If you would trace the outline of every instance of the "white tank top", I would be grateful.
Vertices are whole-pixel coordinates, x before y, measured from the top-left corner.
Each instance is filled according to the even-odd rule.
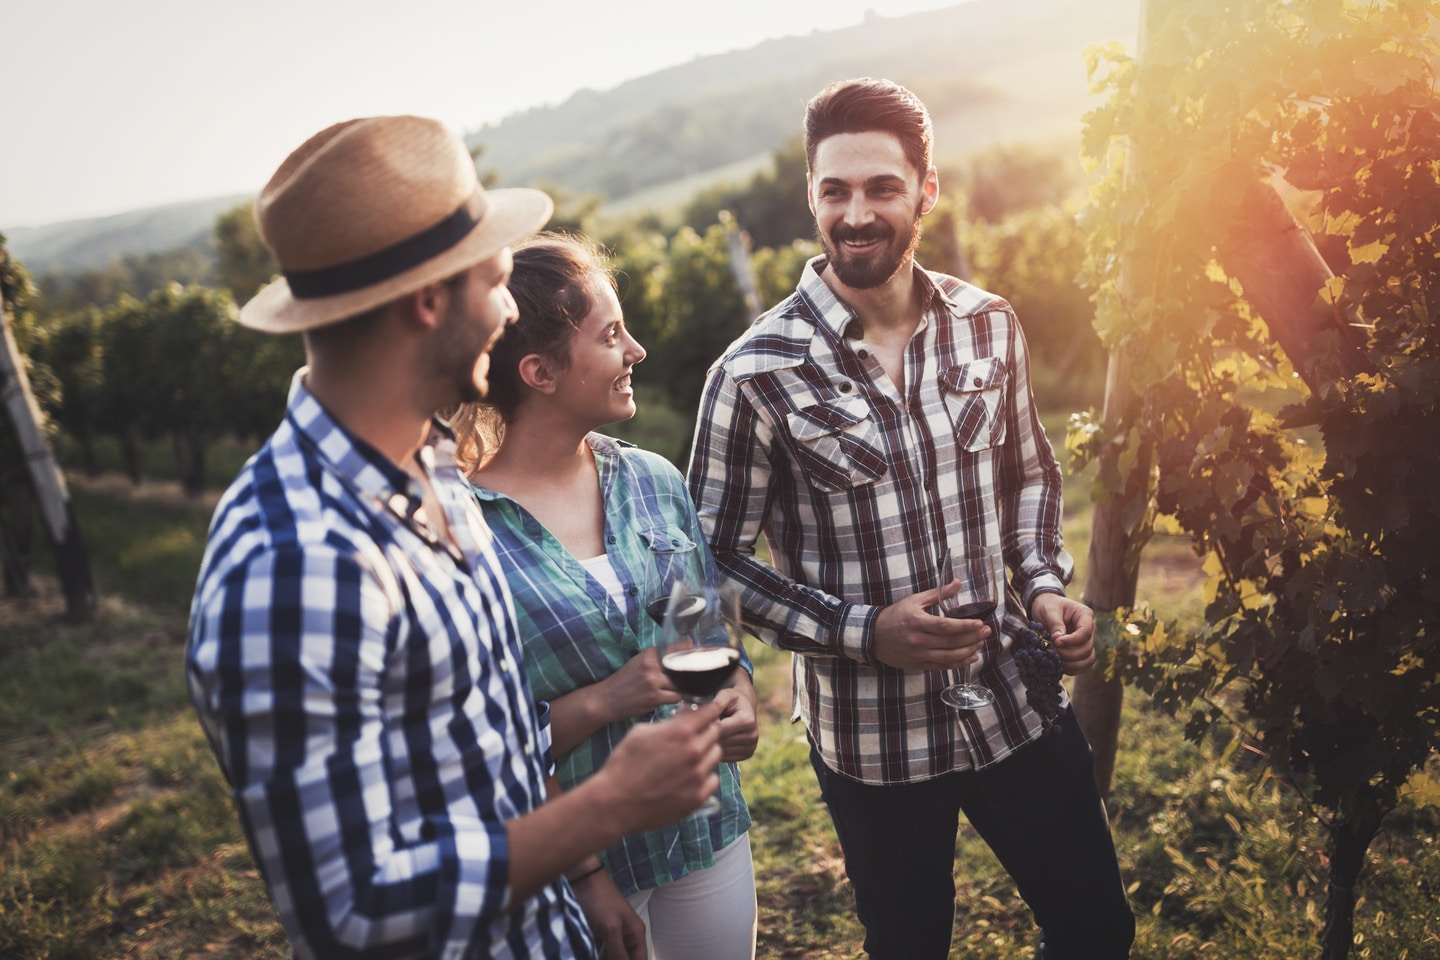
[[[628,617],[629,612],[627,598],[616,570],[606,554],[602,554],[596,557],[581,561],[582,565],[608,592],[624,616]]]

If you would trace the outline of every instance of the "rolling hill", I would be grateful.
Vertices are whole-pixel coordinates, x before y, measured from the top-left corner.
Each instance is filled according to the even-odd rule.
[[[481,149],[480,164],[504,184],[553,186],[574,194],[602,193],[609,212],[633,213],[654,205],[675,206],[699,189],[722,180],[740,181],[762,166],[776,148],[799,132],[806,100],[828,81],[849,76],[887,76],[911,87],[927,102],[935,122],[937,160],[953,159],[991,144],[1078,138],[1083,113],[1093,101],[1084,71],[1084,49],[1113,39],[1134,45],[1140,0],[974,0],[947,8],[893,19],[871,15],[860,25],[767,41],[747,49],[704,57],[599,91],[582,89],[561,104],[520,112],[469,134],[466,141]],[[34,275],[99,269],[118,258],[192,245],[206,247],[215,215],[250,198],[240,195],[144,209],[110,217],[4,231],[10,248]]]
[[[556,184],[572,190],[601,193],[611,202],[769,153],[800,130],[805,102],[828,81],[851,76],[886,76],[908,85],[924,99],[933,115],[939,155],[964,153],[995,142],[1078,135],[1081,116],[1091,102],[1083,61],[1085,47],[1114,39],[1133,44],[1138,24],[1138,0],[974,0],[936,11],[895,18],[873,17],[854,27],[768,41],[745,50],[703,58],[627,82],[603,93],[584,89],[557,106],[522,112],[468,136],[469,143],[483,148],[481,164],[498,172],[507,185]]]

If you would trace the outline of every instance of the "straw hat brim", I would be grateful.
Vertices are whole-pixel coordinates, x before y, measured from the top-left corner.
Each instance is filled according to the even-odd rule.
[[[553,201],[543,191],[527,188],[506,188],[483,191],[488,207],[482,220],[457,244],[429,260],[374,285],[332,296],[302,299],[294,297],[284,276],[261,289],[240,311],[239,323],[252,329],[277,334],[301,332],[362,314],[411,292],[454,275],[482,261],[539,230],[553,214]]]

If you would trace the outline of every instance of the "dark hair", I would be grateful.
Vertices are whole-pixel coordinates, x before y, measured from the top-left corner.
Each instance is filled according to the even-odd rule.
[[[517,305],[519,316],[490,351],[487,394],[483,403],[462,405],[450,418],[457,435],[457,457],[466,473],[471,474],[485,461],[487,448],[493,450],[503,440],[503,424],[513,417],[526,389],[519,375],[519,362],[527,355],[538,354],[561,370],[568,366],[568,347],[580,325],[596,305],[592,287],[597,276],[618,289],[601,247],[584,235],[546,232],[514,248],[514,267],[507,286]]]
[[[807,170],[813,169],[816,151],[820,142],[833,135],[877,131],[893,134],[900,143],[906,158],[922,177],[930,167],[933,137],[931,120],[925,105],[910,90],[889,80],[866,77],[832,82],[807,103],[805,123],[805,143]]]

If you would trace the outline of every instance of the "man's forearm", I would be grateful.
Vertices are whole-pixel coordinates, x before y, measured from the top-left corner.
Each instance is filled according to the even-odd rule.
[[[605,778],[598,775],[568,792],[562,791],[553,778],[547,782],[550,789],[549,800],[539,808],[506,824],[510,854],[510,909],[514,910],[560,876],[593,859],[594,853],[611,845],[624,835],[624,827],[611,813],[616,804]]]

